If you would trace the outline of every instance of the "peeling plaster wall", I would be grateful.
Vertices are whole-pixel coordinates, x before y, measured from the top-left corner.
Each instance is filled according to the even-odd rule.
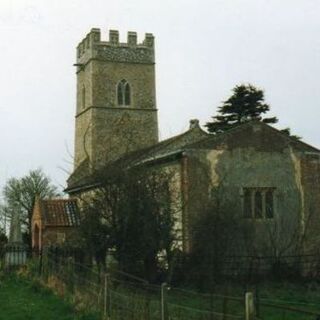
[[[226,150],[195,150],[189,151],[190,162],[189,169],[190,199],[194,200],[189,207],[189,217],[197,217],[210,197],[210,190],[219,190],[219,194],[222,210],[230,211],[252,230],[253,237],[252,247],[248,250],[256,253],[271,254],[278,254],[286,251],[288,255],[292,248],[292,240],[301,230],[301,216],[303,208],[302,189],[300,181],[299,160],[299,155],[294,153],[291,148],[287,148],[282,151],[258,151],[252,147],[243,147]],[[275,188],[274,206],[275,210],[274,219],[243,219],[243,189],[247,187],[270,187]],[[277,243],[273,247],[272,243]]]
[[[171,177],[170,194],[170,201],[171,211],[173,214],[173,218],[172,216],[174,222],[173,227],[173,231],[175,235],[174,247],[181,250],[183,249],[184,239],[184,218],[183,214],[184,210],[184,200],[182,196],[183,195],[182,190],[182,180],[181,163],[180,160],[169,163],[162,168],[167,171],[169,176]]]
[[[303,156],[300,163],[301,177],[301,183],[303,187],[304,193],[304,220],[305,238],[304,247],[305,253],[311,254],[318,253],[320,248],[320,154],[305,153]]]

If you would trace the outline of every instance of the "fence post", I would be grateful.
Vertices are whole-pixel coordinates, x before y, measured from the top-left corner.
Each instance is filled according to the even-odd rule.
[[[254,320],[255,315],[254,298],[253,293],[251,292],[247,292],[245,295],[245,320]]]
[[[166,283],[162,283],[161,286],[161,320],[167,320],[169,319],[168,314],[167,295],[167,292],[168,288]]]
[[[108,280],[109,274],[105,274],[104,279],[104,307],[103,312],[105,320],[110,318],[110,312],[108,296],[109,296],[109,278]]]

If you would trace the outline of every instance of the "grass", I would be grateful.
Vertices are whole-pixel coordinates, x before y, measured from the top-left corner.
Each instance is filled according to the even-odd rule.
[[[71,305],[62,300],[48,289],[44,288],[38,283],[13,275],[5,275],[0,276],[0,320],[57,320],[97,320],[98,318],[93,315],[89,315],[80,314],[74,311]]]
[[[285,305],[293,309],[297,309],[316,312],[320,315],[320,284],[317,282],[300,281],[295,283],[289,282],[277,282],[261,284],[259,288],[259,295],[261,303],[260,309],[260,313],[266,317],[263,318],[267,319],[304,320],[312,320],[319,319],[314,315],[304,314],[297,311],[280,309],[266,305],[268,304]]]

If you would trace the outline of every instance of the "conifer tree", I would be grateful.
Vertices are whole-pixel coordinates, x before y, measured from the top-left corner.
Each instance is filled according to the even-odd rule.
[[[264,94],[263,90],[257,88],[250,84],[246,85],[242,84],[235,87],[232,91],[233,93],[230,98],[223,102],[222,106],[218,107],[218,116],[212,117],[213,121],[209,122],[205,125],[210,133],[216,134],[224,132],[240,124],[250,121],[255,120],[270,124],[278,123],[277,117],[263,118],[263,114],[267,113],[270,109],[269,105],[264,102]]]

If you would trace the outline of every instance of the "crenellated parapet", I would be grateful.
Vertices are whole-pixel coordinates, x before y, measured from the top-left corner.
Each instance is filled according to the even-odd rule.
[[[127,34],[127,42],[119,42],[119,32],[116,30],[110,30],[108,41],[102,41],[100,29],[93,28],[79,44],[77,48],[77,64],[85,64],[92,59],[107,61],[118,62],[138,63],[153,64],[154,62],[154,36],[147,32],[142,43],[137,43],[137,33],[129,31]]]

